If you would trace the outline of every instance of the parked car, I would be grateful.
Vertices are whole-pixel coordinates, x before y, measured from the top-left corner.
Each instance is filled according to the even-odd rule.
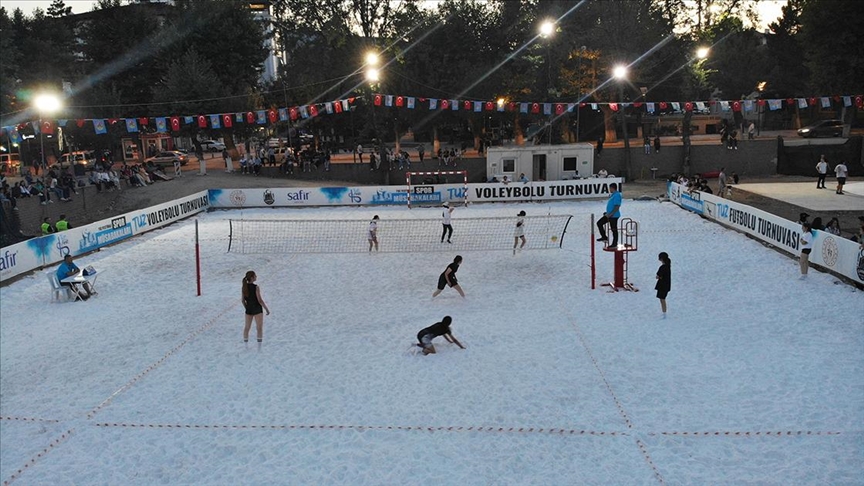
[[[837,137],[842,136],[844,128],[844,124],[841,120],[833,119],[823,120],[798,130],[798,135],[806,138],[810,137],[829,136]]]
[[[20,168],[20,163],[19,154],[0,154],[0,173],[11,175],[18,175]]]
[[[96,155],[94,151],[76,151],[64,154],[60,158],[57,164],[61,168],[69,167],[75,165],[92,166],[96,159]]]
[[[178,151],[163,151],[154,156],[146,159],[145,158],[145,163],[149,164],[151,163],[160,167],[173,167],[175,160],[179,160],[181,165],[184,166],[188,164],[188,156]]]
[[[205,140],[200,142],[202,150],[206,151],[215,152],[219,152],[223,151],[226,147],[224,143],[213,140]]]

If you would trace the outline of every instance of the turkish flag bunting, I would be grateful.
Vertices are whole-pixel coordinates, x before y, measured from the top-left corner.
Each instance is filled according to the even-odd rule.
[[[441,109],[444,110],[449,109],[449,100],[445,99],[444,99],[442,100],[441,101]]]
[[[268,112],[268,119],[270,123],[276,123],[278,120],[278,114],[277,110],[271,108]]]
[[[618,103],[609,103],[609,107],[613,112],[617,112],[619,108]]]
[[[493,111],[495,106],[494,102],[488,101],[485,103],[485,107],[486,111]]]
[[[860,95],[859,95],[855,97],[855,103],[857,108],[860,109],[863,107],[864,107],[864,97],[863,97]]]
[[[556,115],[560,115],[564,113],[565,109],[565,105],[559,103],[555,105],[555,113]]]
[[[147,126],[149,123],[149,119],[146,117],[142,117],[138,119],[139,123],[139,124],[143,126]]]
[[[834,101],[839,103],[841,100],[841,96],[837,95],[836,95],[833,97]]]
[[[399,95],[396,99],[395,104],[396,107],[403,107],[404,105],[404,97],[400,96]]]
[[[584,108],[586,105],[586,103],[584,102],[580,102],[579,105],[580,108]]]
[[[172,131],[179,131],[181,126],[180,122],[180,118],[176,116],[170,118],[170,122]]]
[[[790,106],[793,106],[795,103],[795,99],[793,98],[787,98],[786,100],[786,104]]]
[[[318,109],[316,104],[313,104],[309,106],[309,110],[312,117],[314,117],[318,115]]]
[[[76,124],[80,129],[85,124],[86,120],[84,119],[78,119],[76,120]]]
[[[760,106],[765,106],[766,102],[766,101],[762,99],[758,99],[760,100],[757,100],[757,105]]]
[[[374,96],[374,106],[381,106],[382,102],[382,96],[379,94]]]
[[[732,104],[732,108],[734,112],[740,112],[741,110],[741,105],[740,101],[734,101]]]
[[[659,108],[662,110],[666,110],[668,107],[668,106],[667,102],[662,102],[662,100],[659,104]]]
[[[224,128],[231,128],[233,125],[233,117],[229,114],[223,114],[222,117],[222,123]]]
[[[635,108],[639,108],[641,107],[643,103],[641,102],[634,102],[633,105]]]
[[[299,115],[296,107],[292,107],[290,110],[289,114],[290,118],[292,121],[296,121],[297,120]]]
[[[510,102],[508,105],[508,110],[511,111],[516,111],[517,109],[517,104],[514,102]]]
[[[248,124],[254,124],[256,121],[256,117],[254,113],[250,111],[245,113],[245,117],[247,125]]]
[[[207,128],[207,118],[203,115],[199,115],[197,118],[197,123],[199,128]]]
[[[690,112],[693,110],[693,103],[691,102],[686,102],[685,105],[685,111]]]
[[[538,114],[540,111],[540,107],[539,103],[532,103],[531,108],[531,113],[534,114]]]
[[[43,120],[40,126],[40,132],[44,134],[45,133],[51,134],[54,130],[54,126],[52,122],[51,121]]]
[[[809,104],[812,106],[815,106],[817,102],[817,98],[813,97],[812,96],[809,100]]]
[[[341,100],[334,102],[334,110],[336,114],[342,113],[343,109]]]
[[[114,118],[107,119],[111,125],[115,125],[119,120],[120,119]]]
[[[469,111],[472,109],[471,102],[467,100],[463,102],[463,109],[467,111]]]

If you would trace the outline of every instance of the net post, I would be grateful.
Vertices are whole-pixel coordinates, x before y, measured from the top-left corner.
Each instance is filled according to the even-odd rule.
[[[407,205],[408,209],[411,209],[411,174],[412,174],[410,171],[406,172],[407,193]]]
[[[199,229],[198,221],[196,218],[195,223],[195,250],[196,272],[197,296],[201,296],[201,277],[200,264]]]
[[[463,204],[466,208],[467,207],[468,203],[468,171],[466,170],[467,171],[463,171]]]
[[[594,213],[591,213],[590,222],[590,255],[591,279],[591,290],[595,289],[596,273],[595,249],[594,238],[595,217]]]

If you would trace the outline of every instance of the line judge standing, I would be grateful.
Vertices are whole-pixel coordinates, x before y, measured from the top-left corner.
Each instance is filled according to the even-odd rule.
[[[452,243],[451,240],[453,230],[451,222],[452,213],[455,208],[450,207],[449,203],[445,201],[442,205],[443,209],[442,214],[443,222],[442,220],[443,228],[441,239],[441,243],[443,243],[445,239],[445,235],[448,243]]]

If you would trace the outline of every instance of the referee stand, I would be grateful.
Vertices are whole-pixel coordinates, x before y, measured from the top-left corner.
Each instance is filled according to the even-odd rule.
[[[617,246],[608,246],[608,242],[604,243],[604,251],[614,253],[614,282],[600,284],[603,286],[611,287],[611,292],[616,292],[620,289],[637,292],[638,288],[628,281],[628,259],[629,253],[638,250],[638,223],[630,218],[625,218],[620,220],[619,229],[619,235],[620,239]]]

